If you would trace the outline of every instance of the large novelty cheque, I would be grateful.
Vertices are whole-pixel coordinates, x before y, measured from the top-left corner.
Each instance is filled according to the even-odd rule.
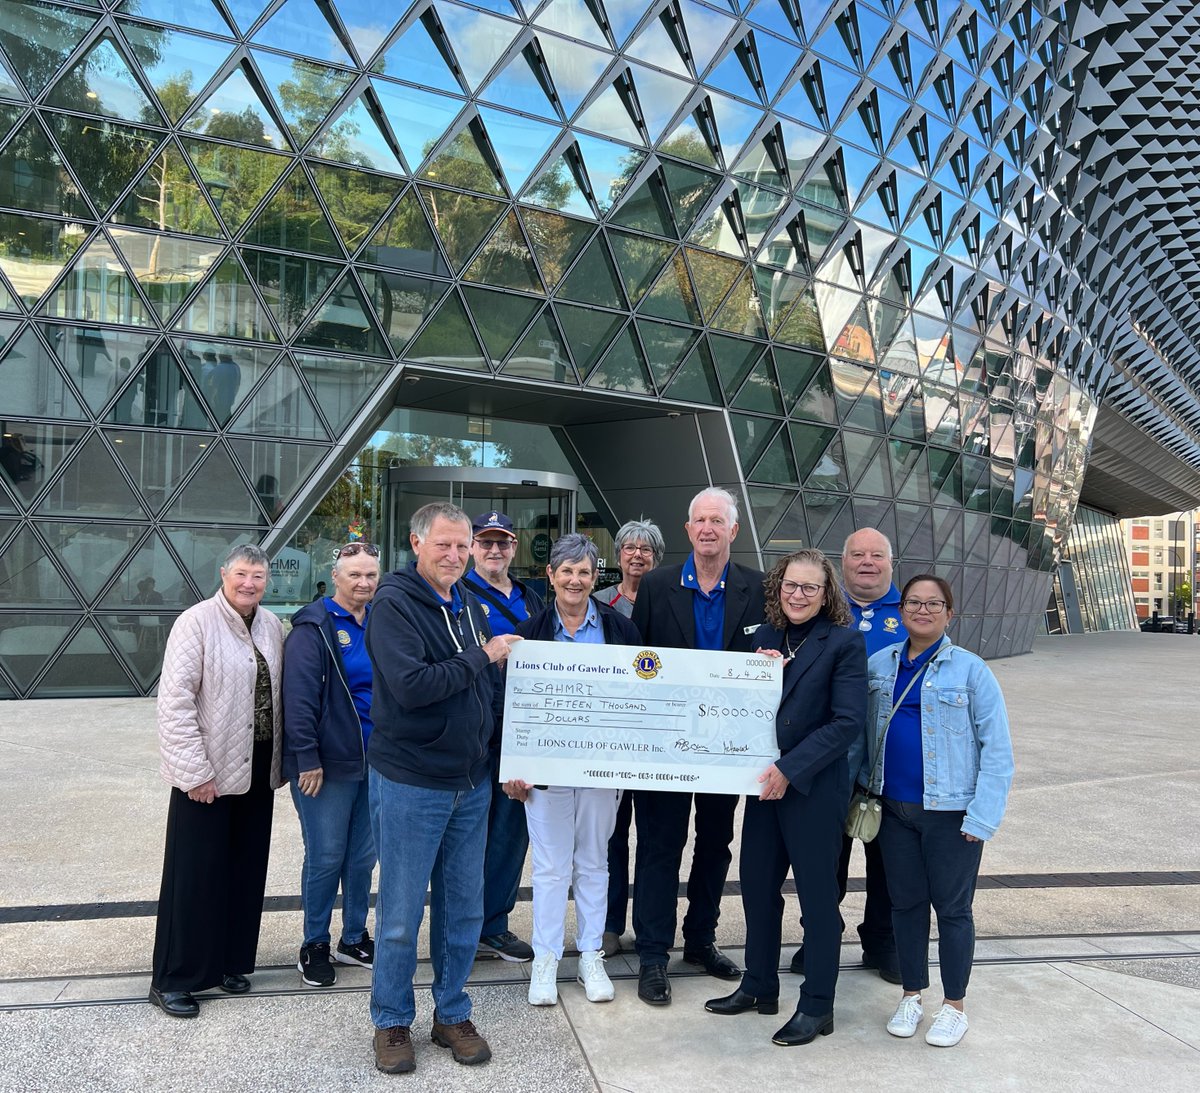
[[[757,777],[778,757],[775,720],[781,692],[782,660],[754,654],[524,640],[514,645],[508,660],[500,781],[516,778],[538,785],[758,794]]]

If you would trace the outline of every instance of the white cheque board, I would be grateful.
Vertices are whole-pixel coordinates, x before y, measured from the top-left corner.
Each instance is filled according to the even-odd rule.
[[[782,660],[754,654],[526,640],[515,644],[508,659],[500,780],[518,778],[535,785],[630,788],[758,795],[758,776],[778,757],[775,720],[781,692]]]

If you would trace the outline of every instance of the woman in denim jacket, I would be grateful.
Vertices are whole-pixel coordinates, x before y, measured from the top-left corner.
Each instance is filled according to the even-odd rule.
[[[943,1003],[925,1037],[928,1044],[947,1048],[959,1043],[968,1026],[963,1004],[973,959],[974,929],[972,906],[984,842],[994,834],[1002,819],[1013,774],[1013,757],[1005,704],[996,678],[980,657],[954,645],[945,633],[953,614],[953,593],[944,579],[923,573],[910,579],[901,593],[902,618],[910,638],[876,653],[868,663],[869,709],[865,735],[851,752],[851,771],[858,771],[857,782],[882,796],[883,816],[878,836],[887,874],[904,995],[886,1030],[897,1037],[912,1037],[922,1018],[921,992],[929,986],[928,957],[931,906],[937,915]]]

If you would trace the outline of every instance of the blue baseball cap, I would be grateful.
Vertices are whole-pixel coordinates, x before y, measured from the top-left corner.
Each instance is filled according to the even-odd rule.
[[[515,540],[517,537],[513,529],[512,521],[504,514],[497,511],[489,511],[475,518],[472,525],[473,535],[477,536],[487,532],[498,532]]]

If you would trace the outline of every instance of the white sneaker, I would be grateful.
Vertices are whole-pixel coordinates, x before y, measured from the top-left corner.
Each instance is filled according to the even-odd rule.
[[[531,978],[528,993],[528,1003],[537,1006],[547,1006],[554,1005],[558,1002],[557,979],[558,959],[551,954],[536,957],[532,963]]]
[[[948,1004],[944,1004],[935,1017],[933,1023],[926,1035],[926,1042],[932,1046],[945,1047],[952,1047],[958,1044],[968,1030],[968,1021],[965,1013]]]
[[[920,995],[913,995],[903,997],[892,1018],[887,1022],[886,1029],[891,1035],[902,1038],[909,1038],[914,1035],[923,1017],[923,1011]]]
[[[614,987],[604,967],[604,951],[588,951],[580,954],[577,979],[584,987],[587,999],[592,1002],[607,1002],[613,1000],[615,994]]]

